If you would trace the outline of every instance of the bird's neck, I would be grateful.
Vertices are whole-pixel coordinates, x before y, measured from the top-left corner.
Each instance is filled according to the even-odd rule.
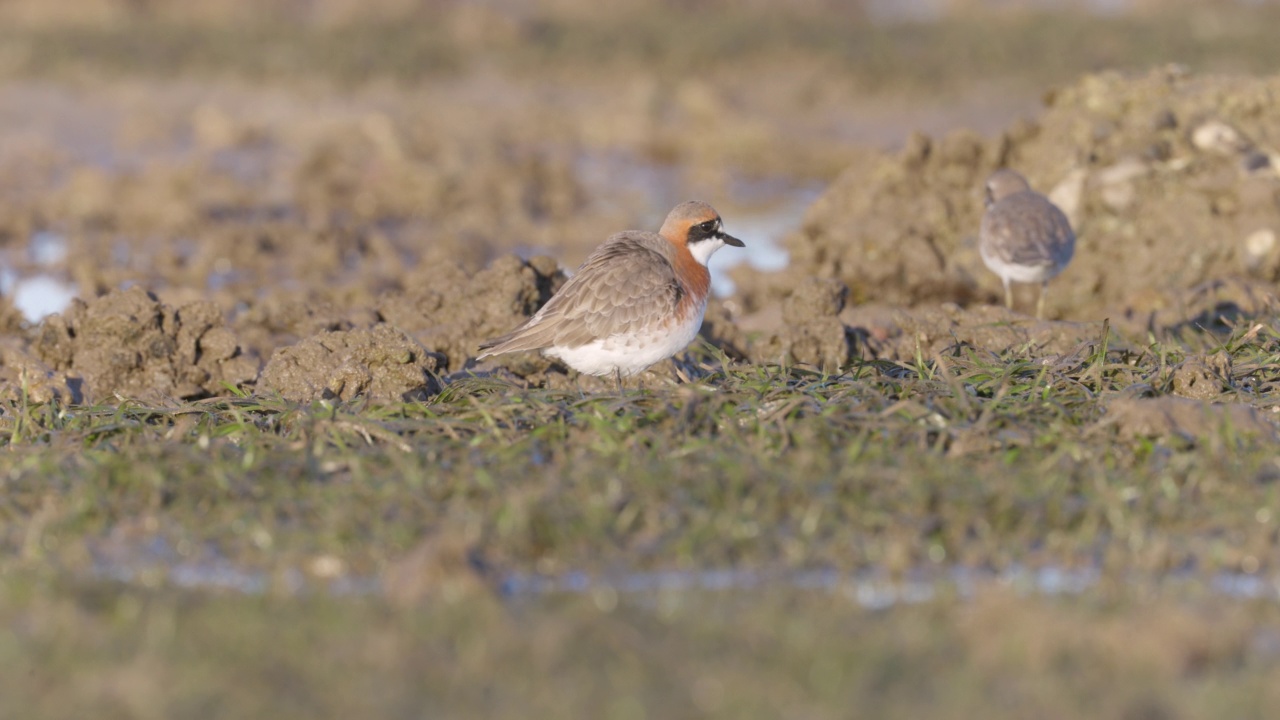
[[[710,274],[706,266],[699,262],[685,246],[677,246],[674,253],[673,266],[678,281],[681,285],[685,293],[685,302],[693,302],[700,303],[706,300],[709,294],[710,284]]]

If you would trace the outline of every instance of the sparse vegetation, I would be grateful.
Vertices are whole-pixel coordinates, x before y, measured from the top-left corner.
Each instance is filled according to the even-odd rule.
[[[431,402],[398,406],[296,406],[262,397],[229,397],[174,407],[10,405],[0,420],[6,442],[2,616],[15,631],[0,650],[14,667],[39,667],[42,684],[5,682],[8,701],[71,711],[103,696],[178,712],[193,702],[221,715],[324,707],[384,712],[415,697],[449,715],[500,713],[527,697],[550,718],[560,700],[589,715],[626,701],[665,715],[767,716],[765,709],[807,697],[822,716],[853,700],[903,717],[931,706],[912,687],[940,693],[953,717],[984,704],[977,687],[1004,686],[1033,706],[1085,715],[1087,695],[1119,708],[1142,702],[1213,707],[1222,693],[1258,692],[1237,706],[1247,717],[1264,715],[1263,683],[1280,665],[1265,640],[1277,625],[1276,607],[1193,592],[1190,607],[1164,601],[1143,622],[1166,639],[1112,654],[1117,633],[1158,588],[1204,585],[1223,572],[1265,577],[1276,566],[1273,438],[1216,419],[1155,436],[1107,422],[1102,409],[1115,398],[1164,395],[1171,361],[1191,351],[1184,345],[1121,349],[1099,339],[1055,364],[1027,352],[998,356],[968,346],[911,364],[868,362],[831,376],[797,368],[721,366],[714,353],[700,356],[704,375],[693,383],[612,396],[515,389],[492,380],[457,381]],[[950,568],[1098,568],[1099,580],[1078,597],[1012,596],[980,584],[980,600],[950,600]],[[622,569],[756,569],[779,579],[760,588],[614,597],[606,580]],[[943,593],[921,607],[872,613],[833,587],[804,590],[784,578],[803,569],[828,569],[843,577],[925,578]],[[1232,356],[1236,370],[1222,399],[1265,405],[1280,347],[1270,330],[1243,341],[1239,333],[1208,349]],[[503,578],[580,571],[606,579],[582,597],[502,596]],[[384,584],[405,565],[432,580],[403,599]],[[263,578],[260,598],[216,591],[219,575]],[[446,571],[449,549],[421,551],[420,544],[443,535],[468,559]],[[65,674],[75,691],[58,702],[41,699],[54,674]],[[257,691],[220,695],[221,682],[236,675]],[[1096,663],[1137,676],[1120,687]],[[1042,657],[1023,669],[1023,659],[1054,651],[1073,671]],[[670,653],[691,669],[688,678],[660,659]],[[277,672],[293,677],[290,691],[267,679]],[[993,606],[1010,625],[992,626]],[[329,628],[312,641],[303,627]],[[568,675],[544,675],[562,663]]]

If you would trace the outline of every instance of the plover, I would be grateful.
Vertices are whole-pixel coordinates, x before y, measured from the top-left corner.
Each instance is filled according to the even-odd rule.
[[[710,291],[709,258],[725,244],[743,248],[744,242],[723,232],[721,216],[708,204],[692,200],[676,206],[668,215],[658,232],[626,231],[611,236],[589,256],[565,285],[530,319],[510,333],[481,344],[478,359],[504,353],[539,350],[582,373],[601,377],[613,375],[621,389],[622,378],[632,376],[686,348],[701,328]]]
[[[1000,277],[1004,285],[1006,307],[1013,308],[1011,282],[1040,283],[1041,289],[1036,309],[1036,318],[1042,318],[1048,281],[1055,277],[1068,265],[1074,253],[1075,237],[1066,215],[1045,196],[1033,191],[1021,175],[1011,169],[999,169],[986,180],[986,209],[981,221],[979,251],[986,266]]]

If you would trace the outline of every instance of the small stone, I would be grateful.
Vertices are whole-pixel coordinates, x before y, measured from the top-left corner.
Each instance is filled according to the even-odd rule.
[[[1198,149],[1226,155],[1239,153],[1249,149],[1252,145],[1237,129],[1226,123],[1219,120],[1210,120],[1196,127],[1191,133],[1191,142]]]
[[[1250,259],[1256,261],[1261,259],[1270,254],[1275,247],[1277,238],[1275,231],[1269,228],[1261,228],[1248,235],[1244,242],[1246,252]]]

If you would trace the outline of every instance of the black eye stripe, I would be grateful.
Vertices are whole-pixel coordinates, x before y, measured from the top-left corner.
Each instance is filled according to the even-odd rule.
[[[711,220],[696,224],[691,226],[688,233],[688,242],[698,242],[715,236],[718,231],[718,223],[716,219]]]

